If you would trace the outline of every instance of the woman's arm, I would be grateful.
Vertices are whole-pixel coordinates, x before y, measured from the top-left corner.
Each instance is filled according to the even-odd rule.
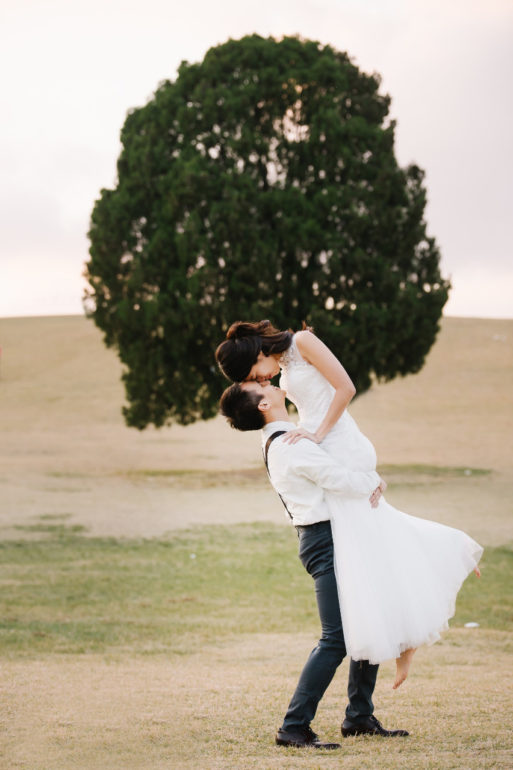
[[[337,422],[355,394],[356,390],[349,376],[343,366],[325,344],[310,331],[305,330],[297,333],[295,338],[298,349],[302,357],[309,363],[317,368],[335,389],[335,394],[323,420],[315,433],[307,436],[317,443],[321,442]],[[290,437],[283,440],[293,443],[306,435],[305,431],[292,431]]]

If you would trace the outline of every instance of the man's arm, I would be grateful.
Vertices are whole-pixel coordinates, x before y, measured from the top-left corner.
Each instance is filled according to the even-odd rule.
[[[295,469],[320,487],[327,491],[361,497],[370,497],[383,482],[376,470],[367,472],[350,470],[336,463],[321,447],[306,439],[302,439],[297,445],[288,445],[290,451],[294,451],[294,446],[298,448],[297,464],[294,463]]]

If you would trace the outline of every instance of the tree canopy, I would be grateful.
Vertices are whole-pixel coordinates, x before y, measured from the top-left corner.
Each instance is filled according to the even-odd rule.
[[[127,424],[141,428],[175,421],[184,424],[215,415],[219,396],[226,383],[214,364],[214,351],[232,321],[270,319],[276,327],[297,329],[305,319],[344,364],[361,394],[375,378],[386,380],[420,370],[436,335],[450,284],[439,273],[440,254],[434,239],[426,234],[424,172],[416,165],[400,168],[394,154],[394,122],[388,118],[390,98],[379,92],[380,77],[362,73],[346,54],[321,43],[290,37],[278,40],[252,35],[211,48],[200,63],[182,62],[175,80],[162,82],[147,105],[129,112],[122,130],[115,189],[103,189],[92,210],[85,310],[104,333],[105,344],[116,348],[123,363],[127,405],[123,410]]]

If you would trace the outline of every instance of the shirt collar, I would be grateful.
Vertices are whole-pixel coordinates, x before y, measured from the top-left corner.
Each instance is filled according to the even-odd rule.
[[[280,420],[276,420],[266,424],[262,429],[262,441],[265,442],[274,432],[283,430],[286,431],[294,430],[297,427],[296,424],[291,421]]]

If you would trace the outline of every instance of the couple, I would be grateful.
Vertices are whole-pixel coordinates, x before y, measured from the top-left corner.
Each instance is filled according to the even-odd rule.
[[[465,578],[473,569],[479,577],[478,563],[483,549],[462,531],[407,515],[390,506],[382,496],[386,485],[376,472],[376,455],[371,442],[362,434],[346,409],[356,391],[348,375],[331,351],[308,329],[295,333],[275,329],[268,320],[257,323],[234,323],[224,340],[215,353],[222,372],[234,383],[222,395],[220,407],[232,426],[241,430],[262,429],[262,445],[269,476],[299,534],[299,558],[314,580],[323,636],[308,658],[276,739],[278,745],[338,748],[339,744],[321,742],[310,726],[319,702],[346,653],[351,657],[346,714],[341,735],[373,734],[385,736],[408,735],[405,730],[386,730],[374,716],[372,699],[379,662],[395,657],[397,666],[394,689],[405,680],[416,647],[436,641],[454,613],[456,596]],[[299,428],[290,421],[285,405],[285,395],[298,407]],[[280,390],[269,383],[281,370]]]

